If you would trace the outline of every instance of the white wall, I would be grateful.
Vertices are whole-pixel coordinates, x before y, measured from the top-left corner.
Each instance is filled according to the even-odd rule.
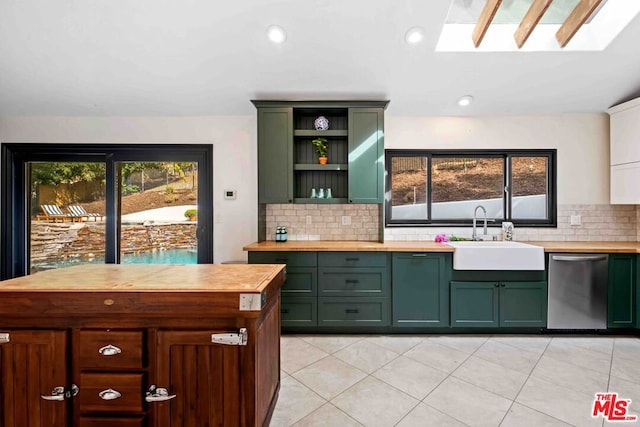
[[[558,176],[558,204],[609,204],[609,119],[606,113],[600,114],[580,114],[545,116],[465,117],[401,117],[385,116],[385,149],[495,149],[518,148],[524,149],[543,148],[557,149]]]
[[[183,117],[108,117],[0,117],[0,142],[135,143],[214,143],[214,262],[247,258],[241,247],[257,239],[257,175],[256,116]],[[578,114],[551,116],[466,117],[385,117],[385,148],[421,148],[430,149],[461,148],[478,149],[499,148],[556,148],[558,152],[558,204],[608,204],[609,172],[609,120],[607,114]],[[237,200],[229,201],[223,199],[223,190],[237,189]]]
[[[161,144],[165,143],[214,144],[214,262],[220,262],[247,258],[241,247],[257,239],[257,171],[256,120],[254,116],[183,117],[0,117],[0,142],[77,143],[138,143]],[[237,190],[237,199],[232,201],[223,199],[223,190]]]

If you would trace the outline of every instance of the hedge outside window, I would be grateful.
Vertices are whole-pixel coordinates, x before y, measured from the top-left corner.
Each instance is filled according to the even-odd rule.
[[[387,226],[407,226],[454,225],[467,226],[471,224],[475,207],[480,204],[486,208],[488,217],[495,225],[507,220],[519,225],[556,227],[556,150],[386,150],[386,192],[385,221]]]

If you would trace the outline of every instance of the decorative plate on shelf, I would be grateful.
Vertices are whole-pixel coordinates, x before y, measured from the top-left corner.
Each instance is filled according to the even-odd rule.
[[[320,116],[315,119],[314,124],[316,130],[328,130],[329,128],[329,121],[326,117],[322,116]]]

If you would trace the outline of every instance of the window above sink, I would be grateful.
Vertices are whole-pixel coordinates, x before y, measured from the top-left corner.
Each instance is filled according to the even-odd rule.
[[[489,225],[500,225],[502,221],[509,221],[521,226],[538,226],[555,227],[557,214],[556,185],[556,150],[386,150],[386,181],[385,216],[386,226],[471,226],[474,209],[479,204],[486,208]]]

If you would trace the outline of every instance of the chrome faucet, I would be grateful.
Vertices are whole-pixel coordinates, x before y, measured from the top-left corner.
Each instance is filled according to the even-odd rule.
[[[487,236],[487,216],[486,209],[481,205],[477,205],[474,211],[473,219],[472,240],[475,241],[482,240],[478,237],[476,229],[477,213],[478,209],[482,209],[484,216],[484,226],[483,235]]]

